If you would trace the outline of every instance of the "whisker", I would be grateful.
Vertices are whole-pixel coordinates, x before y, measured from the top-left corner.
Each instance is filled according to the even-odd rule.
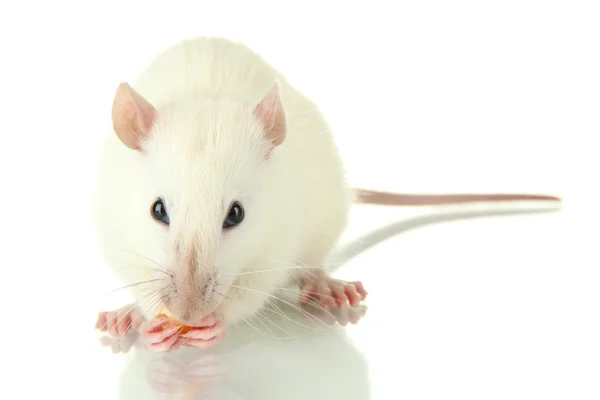
[[[213,299],[210,299],[210,300],[215,306],[215,312],[221,321],[224,323],[225,320],[224,320],[223,316],[219,314],[216,310],[216,307],[218,307],[218,303]],[[235,321],[235,325],[238,330],[239,330],[241,335],[243,336],[245,341],[247,341],[247,336],[246,338],[245,334],[239,325],[239,321]]]
[[[145,298],[154,296],[155,295],[161,291],[156,291],[154,292],[148,293],[144,295],[138,300],[119,309],[116,312],[115,318],[120,318],[123,314],[127,314],[133,310],[138,306],[138,302]],[[108,320],[105,324],[100,327],[100,329],[105,329],[109,322]]]
[[[252,324],[245,318],[240,316],[241,319],[248,324],[248,325],[261,334],[266,336],[269,337],[269,336]]]
[[[245,275],[249,275],[253,274],[269,272],[275,272],[287,270],[299,270],[311,274],[311,276],[315,277],[317,276],[307,271],[309,269],[313,269],[318,270],[323,268],[321,267],[306,267],[296,266],[294,267],[286,267],[269,269],[256,271],[249,271],[233,274],[226,274],[222,276],[231,277],[231,276],[235,277]]]
[[[121,315],[126,314],[135,308],[135,303],[128,305],[118,310],[116,310],[116,313],[115,318],[118,319],[120,314]],[[107,319],[106,323],[97,328],[100,330],[104,330],[112,320]]]
[[[143,304],[139,302],[138,303],[138,307],[141,309],[139,310],[144,310],[144,307],[154,301],[154,297],[161,295],[165,290],[169,289],[169,286],[166,286],[161,289],[156,291],[150,296],[145,301]],[[169,294],[170,293],[165,294],[168,296]]]
[[[215,290],[213,290],[214,293],[230,300],[236,300],[231,297],[226,295],[224,295],[219,292]]]
[[[301,146],[305,146],[306,145],[311,141],[327,133],[329,131],[322,131],[316,134],[311,137],[308,138],[305,142],[301,143]]]
[[[218,308],[219,303],[215,300],[211,298],[209,298],[209,301],[215,306],[215,310],[214,311],[217,315],[222,323],[223,321],[224,323],[224,319],[216,310],[217,306]]]
[[[269,304],[276,308],[281,314],[285,314],[283,310],[274,302],[268,302],[264,304],[266,305],[265,306]]]
[[[263,320],[261,314],[260,316],[260,312],[254,314],[259,322],[263,324],[272,335],[276,335],[274,333]],[[275,339],[277,340],[280,340],[280,338],[276,336],[271,337]]]
[[[124,286],[107,292],[106,291],[105,295],[108,294],[113,293],[117,291],[133,287],[138,285],[159,281],[164,279],[156,278],[158,279],[154,279],[143,281],[137,282],[130,284]]]
[[[255,330],[268,338],[278,340],[279,338],[275,336],[270,336],[261,330],[257,328],[254,324],[250,323],[246,318],[240,316],[241,319],[249,325]],[[258,314],[252,314],[252,316],[257,318],[267,329],[273,333],[269,328],[257,315]],[[245,308],[249,311],[251,310],[247,307]]]
[[[159,300],[154,301],[151,306],[149,306],[147,310],[149,312],[147,313],[155,314],[156,312],[155,306],[156,308],[163,300],[169,296],[169,294],[167,294],[157,299]]]
[[[118,250],[144,259],[154,264],[159,267],[162,271],[170,275],[166,270],[167,270],[165,267],[156,261],[148,257],[133,251],[122,248],[115,248]]]
[[[326,295],[318,293],[319,292],[311,291],[301,290],[304,293],[318,295],[321,297],[330,299],[334,300],[338,300],[336,298],[330,295]],[[291,288],[280,288],[276,290],[279,291],[284,292],[292,294],[296,294],[300,292],[301,291],[297,289]]]
[[[280,287],[282,288],[277,288],[275,292],[281,292],[294,295],[299,295],[302,291],[303,293],[316,294],[320,296],[331,299],[336,300],[333,296],[323,295],[317,292],[311,291],[307,291],[296,288],[286,288]],[[321,311],[323,311],[328,314],[332,317],[336,317],[330,311],[323,307],[321,303],[314,299],[309,298],[305,300],[307,304],[309,304],[316,308],[317,308]]]
[[[312,306],[320,311],[324,312],[330,316],[335,318],[334,314],[331,313],[328,309],[324,308],[320,302],[310,298],[309,298],[304,301],[308,304]],[[300,293],[300,289],[286,288],[278,288],[274,293],[281,292],[295,295]],[[301,291],[305,293],[318,294],[320,293],[311,291]],[[314,314],[309,312],[314,318],[319,319]],[[328,297],[334,300],[336,299],[331,296],[322,296],[324,297]],[[283,313],[283,312],[278,306],[277,308]],[[322,322],[324,321],[318,320]],[[272,305],[276,306],[275,304]]]
[[[266,315],[265,314],[261,314],[264,319],[274,325],[277,329],[281,330],[284,334],[288,335],[280,338],[280,339],[285,340],[296,339],[297,337],[292,334],[288,331],[282,328],[280,324],[278,323],[277,323]],[[263,311],[272,311],[273,310],[269,310],[263,309]]]
[[[307,291],[301,288],[302,287],[302,283],[298,277],[293,277],[295,280],[298,287],[294,288],[278,288],[277,291],[286,292],[290,294],[298,294],[303,293],[316,294],[322,297],[331,299],[337,301],[333,296],[321,294],[317,292],[311,291]],[[313,306],[322,310],[329,314],[330,316],[334,317],[334,315],[322,306],[321,303],[313,299],[308,298],[305,301]]]
[[[127,268],[130,269],[136,268],[143,271],[147,272],[148,271],[154,271],[159,272],[165,274],[173,279],[174,275],[173,274],[167,271],[157,268],[144,265],[140,264],[120,264],[115,267],[121,269]]]
[[[267,321],[273,324],[278,328],[289,335],[291,337],[292,335],[287,332],[283,329],[277,324],[265,315],[264,316],[263,311],[270,311],[277,315],[281,316],[281,314],[278,314],[272,310],[266,307],[266,305],[256,314],[259,315],[267,320]]]
[[[245,341],[247,342],[247,338],[245,334],[242,329],[241,329],[239,325],[239,321],[235,321],[235,325],[240,332],[242,336],[243,336]]]
[[[287,320],[295,323],[300,326],[310,330],[317,331],[319,331],[319,329],[305,325],[288,316],[279,309],[282,312],[277,312],[267,307],[269,305],[265,305],[264,309],[269,311]]]
[[[214,311],[219,319],[223,324],[225,323],[225,319],[224,318],[216,309],[218,306],[218,302],[213,299],[208,299],[215,305],[215,309]],[[244,339],[247,339],[241,328],[239,326],[239,322],[237,321],[236,320],[235,324],[237,328],[244,337]]]
[[[130,318],[130,321],[125,330],[126,333],[128,333],[131,328],[132,330],[132,327],[134,322],[134,318]],[[123,339],[123,337],[122,336],[119,340]],[[140,315],[141,317],[141,314]]]
[[[257,295],[261,295],[270,297],[282,302],[292,307],[301,313],[310,318],[317,318],[315,317],[309,313],[303,310],[299,307],[285,300],[284,300],[277,296],[254,289],[250,288],[246,288],[238,286],[231,285],[230,287],[235,288],[237,288],[241,290],[247,290],[251,292],[257,293]],[[321,321],[317,319],[318,321],[323,322]]]

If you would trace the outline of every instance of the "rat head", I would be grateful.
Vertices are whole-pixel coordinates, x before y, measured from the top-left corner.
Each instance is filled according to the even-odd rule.
[[[277,83],[255,104],[224,98],[194,96],[178,98],[167,104],[153,105],[124,82],[118,87],[113,104],[113,126],[120,146],[128,151],[134,161],[134,172],[124,171],[141,194],[125,198],[117,206],[123,208],[122,215],[128,225],[127,244],[145,259],[153,262],[143,276],[138,273],[136,280],[152,282],[153,290],[131,283],[140,304],[153,296],[154,305],[163,305],[180,321],[192,325],[215,310],[225,319],[236,319],[236,315],[256,311],[266,299],[239,288],[249,286],[242,280],[252,278],[248,270],[264,252],[269,236],[264,233],[264,221],[270,217],[268,207],[263,201],[265,176],[272,173],[273,151],[284,141],[286,130],[285,117]],[[269,286],[275,286],[282,277],[273,276]],[[151,313],[155,310],[141,307],[144,312]]]

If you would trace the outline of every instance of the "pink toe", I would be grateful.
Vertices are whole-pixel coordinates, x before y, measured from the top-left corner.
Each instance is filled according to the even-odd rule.
[[[132,320],[132,328],[135,330],[139,330],[144,322],[142,318],[137,316],[134,316]]]
[[[116,316],[114,312],[109,312],[107,315],[107,331],[113,336],[118,336],[116,323],[117,324]]]
[[[124,315],[118,319],[117,324],[117,328],[118,332],[120,335],[124,335],[129,330],[131,323],[131,318],[129,314]]]
[[[361,300],[364,300],[366,297],[368,293],[364,288],[363,284],[359,281],[354,281],[356,282],[352,282],[356,290],[361,296]]]
[[[153,331],[145,330],[143,332],[143,340],[146,345],[150,345],[162,343],[167,339],[174,336],[176,337],[180,336],[177,334],[180,328],[180,327],[177,326],[173,327],[167,328],[160,330],[151,330]]]
[[[318,284],[317,289],[317,298],[320,302],[322,307],[328,308],[332,305],[333,301],[333,298],[331,290],[329,286],[328,282],[323,282]]]
[[[201,349],[205,349],[210,347],[221,340],[222,340],[225,335],[225,332],[221,332],[214,336],[209,339],[203,339],[181,338],[181,344],[191,347]]]
[[[209,340],[213,338],[223,332],[223,328],[222,324],[216,324],[212,326],[204,328],[193,328],[184,334],[181,335],[181,339],[182,338],[193,340]]]
[[[344,288],[345,292],[346,295],[349,301],[351,306],[356,306],[360,303],[361,297],[357,291],[354,285],[355,284],[349,283],[351,284],[346,284]]]
[[[103,332],[106,331],[107,320],[106,316],[106,312],[100,312],[98,315],[97,324],[96,322],[95,328]]]
[[[332,290],[332,295],[336,302],[337,303],[338,307],[342,307],[346,302],[348,298],[344,290],[344,288],[345,287],[336,285]]]
[[[178,347],[179,335],[173,335],[168,337],[164,340],[160,342],[154,342],[147,345],[148,349],[152,351],[161,352],[170,351],[174,350]]]
[[[162,315],[160,316],[154,317],[154,318],[148,321],[142,326],[142,330],[150,332],[153,332],[158,331],[164,329],[164,327],[169,321],[167,317]]]

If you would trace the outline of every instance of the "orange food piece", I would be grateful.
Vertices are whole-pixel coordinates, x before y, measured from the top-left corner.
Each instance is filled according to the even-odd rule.
[[[168,321],[167,324],[169,327],[173,327],[180,326],[180,331],[183,335],[184,334],[188,332],[193,328],[180,322],[173,318],[172,319],[172,315],[167,308],[163,305],[159,310],[157,316],[162,316],[166,317]]]

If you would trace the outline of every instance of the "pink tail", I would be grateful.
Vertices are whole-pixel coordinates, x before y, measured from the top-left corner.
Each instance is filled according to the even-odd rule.
[[[358,203],[391,206],[414,206],[437,205],[444,205],[464,203],[483,202],[531,201],[562,202],[561,198],[555,196],[545,195],[511,194],[430,194],[408,194],[384,192],[362,189],[355,189],[357,196]]]

